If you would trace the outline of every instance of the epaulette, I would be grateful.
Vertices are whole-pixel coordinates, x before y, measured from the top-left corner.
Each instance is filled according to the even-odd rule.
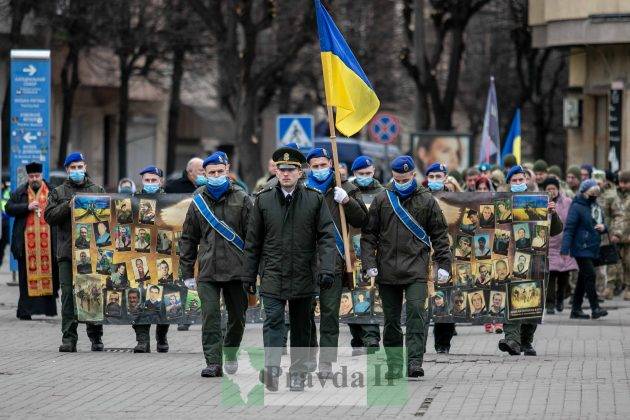
[[[313,187],[309,186],[305,184],[304,186],[306,190],[309,190],[315,192],[319,194],[321,194],[323,193],[319,190]]]
[[[275,186],[268,186],[259,191],[254,193],[253,195],[256,197],[264,193],[271,191],[275,189]]]

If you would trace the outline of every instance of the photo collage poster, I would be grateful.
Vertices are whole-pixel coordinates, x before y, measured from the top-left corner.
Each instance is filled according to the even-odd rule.
[[[139,195],[109,194],[79,194],[73,199],[72,216],[72,241],[74,294],[78,320],[107,324],[196,323],[201,316],[201,305],[194,280],[182,280],[179,270],[179,240],[187,209],[192,201],[190,195],[180,194]]]
[[[442,283],[435,281],[436,293],[431,299],[433,322],[462,322],[482,323],[521,319],[541,319],[544,307],[544,283],[547,272],[547,258],[549,238],[548,196],[544,194],[525,193],[521,194],[503,193],[452,193],[446,192],[435,195],[448,223],[453,260],[450,279]]]

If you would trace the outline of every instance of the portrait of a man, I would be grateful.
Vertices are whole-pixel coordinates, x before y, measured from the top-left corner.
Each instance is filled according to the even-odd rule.
[[[513,226],[515,242],[515,249],[520,250],[527,249],[531,247],[531,238],[530,234],[529,225],[525,223],[520,223]]]
[[[458,290],[452,293],[452,313],[453,317],[460,318],[468,318],[468,314],[467,309],[468,309],[467,300],[467,293]]]
[[[455,251],[455,258],[463,260],[470,260],[472,256],[472,247],[471,243],[472,241],[472,237],[466,236],[457,236],[457,243]]]
[[[505,316],[505,292],[491,291],[491,302],[488,313],[493,316]]]
[[[146,253],[150,252],[151,240],[151,236],[150,231],[144,228],[137,228],[135,238],[135,244],[134,248],[136,252],[141,252]]]
[[[156,214],[155,212],[156,204],[156,200],[141,199],[139,205],[139,223],[144,224],[155,224],[155,218]]]
[[[131,201],[128,197],[127,199],[123,199],[115,200],[116,218],[118,224],[129,224],[133,222],[132,213]]]
[[[490,229],[495,227],[495,221],[494,206],[490,204],[485,205],[480,205],[480,209],[479,226],[482,228],[490,228]]]
[[[449,133],[420,133],[412,136],[413,148],[413,155],[418,164],[419,171],[424,172],[432,163],[439,162],[445,164],[449,169],[460,170],[465,170],[469,165],[469,136],[461,134]]]
[[[171,265],[172,263],[170,258],[165,258],[163,259],[158,259],[157,263],[158,283],[162,284],[173,283],[173,275]]]
[[[119,225],[115,227],[115,244],[116,250],[122,252],[126,252],[131,250],[131,237],[130,226],[124,225]]]
[[[518,278],[526,278],[528,274],[531,256],[523,253],[517,252],[514,257],[514,261],[513,275]]]
[[[141,297],[140,292],[137,288],[127,289],[127,310],[128,314],[133,315],[137,314],[141,308]]]
[[[137,282],[142,283],[151,280],[151,277],[147,267],[146,257],[140,257],[142,258],[137,258],[133,260],[133,264],[134,276]]]
[[[111,245],[111,236],[109,230],[109,222],[99,222],[94,225],[95,234],[96,242],[97,247],[103,247]]]
[[[475,257],[477,260],[484,259],[490,259],[492,252],[489,246],[490,238],[490,234],[481,234],[474,237],[475,249]]]
[[[485,315],[487,314],[485,300],[483,292],[479,291],[475,291],[477,292],[472,292],[468,294],[469,301],[470,307],[470,311],[472,318],[477,317]]]
[[[75,249],[89,249],[91,237],[90,226],[86,224],[77,224],[76,227],[77,235],[75,239]]]
[[[88,251],[75,251],[75,258],[77,266],[77,273],[82,274],[88,274],[92,273],[92,268],[90,255]]]
[[[105,310],[106,316],[111,317],[122,317],[121,297],[121,293],[117,291],[107,291],[107,304]]]
[[[341,297],[340,306],[340,312],[339,312],[341,316],[346,315],[348,315],[352,313],[353,307],[352,298],[350,293],[343,293]]]

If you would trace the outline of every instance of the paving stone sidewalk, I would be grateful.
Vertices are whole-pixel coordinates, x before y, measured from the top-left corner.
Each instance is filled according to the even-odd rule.
[[[134,354],[125,350],[135,345],[131,326],[105,326],[104,340],[106,347],[121,350],[95,353],[89,351],[89,341],[80,325],[79,353],[58,354],[60,319],[39,317],[32,321],[18,321],[15,317],[18,288],[7,286],[10,276],[4,267],[0,273],[0,418],[171,418],[185,416],[189,418],[233,418],[254,417],[258,419],[367,417],[482,418],[494,417],[513,418],[630,418],[630,304],[617,299],[606,303],[611,316],[597,321],[573,321],[568,319],[568,311],[547,317],[534,338],[539,357],[509,357],[497,350],[498,335],[485,333],[482,326],[458,326],[450,356],[435,355],[431,336],[425,362],[425,378],[407,383],[405,404],[374,405],[337,398],[323,398],[321,394],[309,390],[303,396],[291,396],[294,402],[278,406],[229,406],[224,404],[225,392],[220,379],[205,379],[198,376],[203,365],[199,326],[192,326],[189,332],[179,332],[173,327],[169,333],[171,351],[167,354]],[[243,345],[247,347],[262,346],[262,324],[248,324]],[[350,339],[348,327],[341,325],[340,345],[348,346]],[[340,356],[341,361],[350,361],[350,355]]]

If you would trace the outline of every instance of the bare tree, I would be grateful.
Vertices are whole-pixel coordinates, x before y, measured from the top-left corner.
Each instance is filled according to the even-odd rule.
[[[220,105],[230,115],[235,125],[234,141],[239,147],[239,161],[241,168],[248,168],[240,174],[248,184],[253,184],[260,172],[258,133],[260,125],[260,115],[278,89],[282,80],[282,74],[303,47],[314,40],[314,11],[310,0],[190,0],[190,4],[199,15],[212,34],[216,44],[216,59],[219,64],[217,86]],[[276,16],[276,10],[282,10],[282,16]]]
[[[414,41],[414,31],[412,26],[413,6],[414,0],[403,0],[404,15],[404,24],[408,46],[401,51],[401,61],[416,85],[426,109],[430,109],[433,117],[434,128],[441,130],[449,130],[453,128],[452,118],[459,87],[460,68],[462,55],[465,48],[464,35],[470,19],[492,0],[429,0],[432,9],[431,20],[434,34],[434,41],[431,49],[423,48],[425,52],[423,72],[419,71],[415,61],[411,56],[411,47]],[[430,127],[430,122],[427,114],[422,124],[425,129]]]

